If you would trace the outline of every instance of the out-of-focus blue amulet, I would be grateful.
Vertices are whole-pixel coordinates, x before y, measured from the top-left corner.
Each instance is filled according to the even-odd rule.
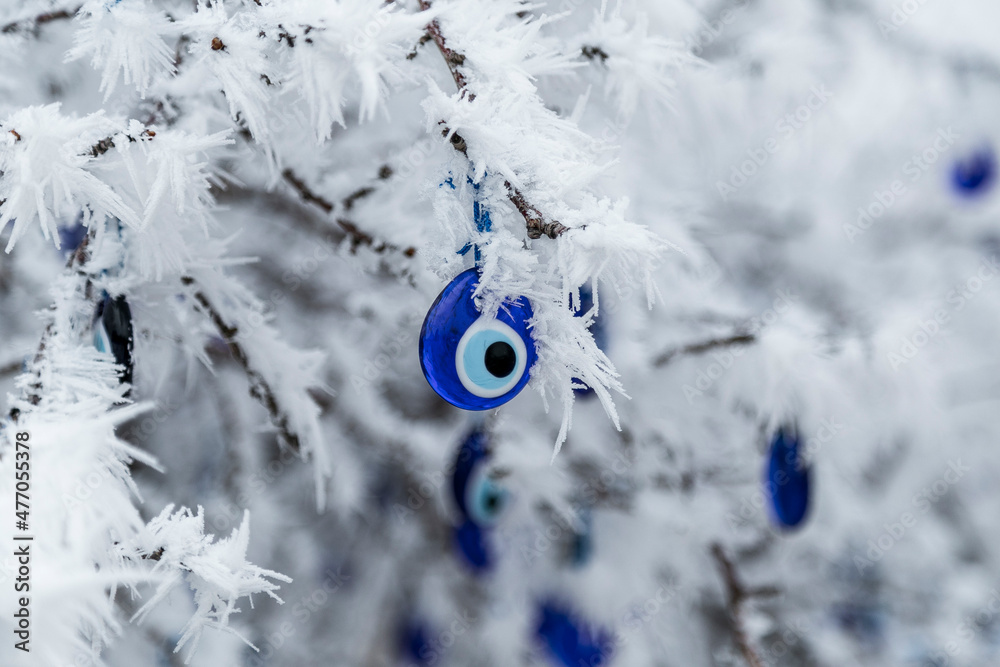
[[[802,457],[801,443],[794,428],[781,427],[773,437],[765,478],[765,488],[770,498],[770,513],[775,523],[784,528],[796,528],[803,522],[809,510],[811,470]]]
[[[989,190],[995,179],[997,171],[997,158],[991,146],[984,146],[957,160],[952,167],[951,178],[954,189],[961,195],[970,196],[976,196],[984,194]]]
[[[528,382],[530,370],[537,358],[535,345],[528,331],[528,322],[533,316],[531,305],[525,298],[501,308],[495,319],[483,316],[476,307],[473,297],[479,278],[477,270],[473,268],[461,273],[446,286],[428,311],[420,331],[419,350],[421,366],[426,379],[435,392],[454,406],[468,410],[486,410],[502,405],[518,394]]]

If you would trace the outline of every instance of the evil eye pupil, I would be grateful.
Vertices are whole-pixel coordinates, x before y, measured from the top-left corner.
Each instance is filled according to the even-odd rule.
[[[463,335],[457,346],[455,360],[458,378],[466,390],[478,397],[490,398],[500,396],[508,392],[519,382],[526,371],[527,350],[523,338],[505,322],[483,316],[474,322]]]
[[[488,345],[485,356],[485,367],[492,375],[498,378],[504,378],[510,375],[514,371],[517,361],[516,353],[513,347],[507,343],[502,341],[498,341]]]

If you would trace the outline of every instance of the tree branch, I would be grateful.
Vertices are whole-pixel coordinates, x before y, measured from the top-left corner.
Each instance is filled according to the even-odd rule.
[[[280,406],[272,388],[260,372],[254,369],[245,350],[236,339],[238,332],[237,327],[229,325],[204,293],[195,287],[196,291],[192,295],[198,306],[213,324],[235,358],[243,368],[249,381],[249,392],[267,411],[272,424],[278,429],[279,440],[297,453],[301,450],[299,436],[290,428],[288,416]],[[195,279],[190,276],[182,276],[181,283],[186,286],[195,286]]]
[[[525,196],[506,179],[504,183],[507,191],[507,196],[525,220],[528,238],[537,239],[543,236],[554,239],[566,232],[569,228],[555,220],[547,222],[538,208],[528,202]],[[427,30],[444,58],[461,96],[467,98],[471,103],[475,98],[475,94],[467,89],[467,79],[459,68],[465,63],[465,55],[449,47],[438,22],[435,18],[427,25]],[[450,142],[453,148],[467,156],[467,145],[465,140],[456,133],[451,133],[450,129],[445,128],[444,135],[451,134]],[[431,0],[419,0],[419,7],[426,12],[431,8]]]
[[[701,354],[715,349],[739,345],[748,345],[757,341],[755,335],[748,333],[738,333],[728,337],[714,339],[675,348],[664,352],[654,359],[653,367],[661,367],[667,365],[674,357],[681,356]]]
[[[351,239],[352,253],[359,245],[369,246],[375,253],[394,252],[399,252],[408,257],[413,257],[416,253],[416,247],[410,246],[405,248],[383,241],[379,240],[361,229],[357,224],[343,217],[337,217],[336,222]],[[313,191],[306,183],[304,179],[296,174],[292,169],[286,168],[282,173],[283,177],[306,203],[314,204],[328,214],[332,214],[336,207],[334,203]],[[341,201],[341,208],[349,212],[354,206],[355,202],[368,196],[375,192],[375,187],[366,186],[356,190]],[[393,174],[393,170],[386,164],[379,168],[378,176],[379,180],[386,180]]]
[[[74,8],[57,10],[40,14],[34,17],[10,22],[0,27],[0,33],[5,34],[9,34],[19,32],[28,32],[37,34],[38,28],[43,25],[57,20],[72,19],[80,10],[82,6],[79,5]]]
[[[731,620],[736,641],[743,655],[750,667],[764,667],[764,664],[751,643],[745,628],[745,624],[743,616],[743,603],[748,599],[753,596],[753,592],[748,590],[740,580],[733,564],[727,557],[721,544],[715,543],[711,547],[711,551],[720,569],[727,592],[727,609]]]

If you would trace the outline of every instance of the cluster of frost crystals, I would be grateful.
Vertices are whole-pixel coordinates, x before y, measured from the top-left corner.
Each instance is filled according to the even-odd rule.
[[[189,657],[195,653],[204,628],[220,628],[235,632],[229,628],[229,616],[240,611],[236,603],[245,596],[252,602],[253,594],[262,593],[281,603],[275,592],[280,587],[271,580],[290,582],[289,578],[279,573],[260,568],[245,560],[249,537],[249,513],[245,513],[241,523],[231,536],[217,541],[205,532],[203,509],[199,507],[197,515],[185,507],[176,511],[170,504],[127,543],[119,545],[119,554],[128,559],[151,559],[157,561],[150,574],[158,580],[155,594],[136,612],[134,619],[140,621],[182,581],[187,583],[193,594],[196,611],[182,631],[174,652],[179,651],[190,641]]]

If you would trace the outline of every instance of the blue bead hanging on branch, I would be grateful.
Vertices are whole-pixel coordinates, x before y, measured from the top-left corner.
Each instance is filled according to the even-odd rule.
[[[985,145],[959,159],[952,165],[951,176],[952,185],[959,194],[970,197],[980,196],[986,193],[992,186],[997,174],[997,158],[991,146]]]
[[[131,311],[128,303],[123,295],[113,298],[105,293],[103,300],[97,305],[93,325],[94,346],[100,352],[113,354],[116,364],[124,368],[119,378],[122,384],[132,384],[133,374],[133,331]]]
[[[539,616],[536,628],[536,637],[546,646],[554,664],[566,667],[576,667],[580,665],[608,665],[614,652],[614,642],[612,634],[603,628],[595,627],[580,619],[563,604],[555,600],[545,600],[539,606]]]
[[[528,330],[528,323],[533,317],[532,305],[523,297],[501,308],[496,317],[485,316],[479,310],[473,297],[480,280],[479,268],[463,271],[447,285],[429,309],[420,332],[419,353],[422,370],[429,384],[442,398],[459,408],[470,410],[486,410],[500,406],[515,397],[528,382],[530,369],[537,359],[535,346]],[[489,232],[491,226],[488,212],[477,201],[474,205],[474,214],[479,232]],[[478,265],[479,250],[476,246],[475,253]]]
[[[770,500],[769,508],[772,520],[782,528],[797,528],[804,520],[809,510],[811,488],[811,469],[804,459],[800,439],[795,426],[783,426],[773,435],[765,476],[765,488]]]
[[[489,476],[487,465],[490,457],[487,436],[483,429],[477,428],[464,441],[457,452],[452,479],[452,494],[463,522],[455,529],[456,544],[460,554],[474,570],[483,572],[492,568],[493,560],[488,539],[488,531],[495,525],[507,504],[509,494],[506,489]]]

